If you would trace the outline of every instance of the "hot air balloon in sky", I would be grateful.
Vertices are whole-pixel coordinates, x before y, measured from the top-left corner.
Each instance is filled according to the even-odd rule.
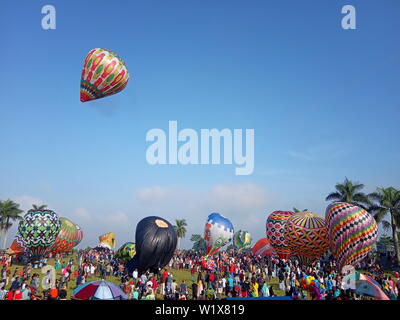
[[[97,246],[109,249],[114,249],[116,246],[116,237],[114,233],[113,232],[109,232],[105,234],[99,236],[99,245]]]
[[[234,234],[233,241],[234,249],[240,252],[240,251],[244,250],[249,249],[251,248],[251,244],[252,238],[250,233],[246,230],[239,230]]]
[[[151,216],[143,219],[139,222],[136,228],[135,240],[136,254],[133,259],[128,262],[128,270],[130,274],[136,267],[140,272],[149,269],[157,273],[161,267],[162,268],[169,263],[172,257],[176,248],[177,242],[177,234],[171,223],[164,219],[156,216]]]
[[[284,230],[284,236],[286,244],[292,254],[302,257],[307,257],[309,261],[316,260],[328,251],[329,247],[328,232],[324,218],[311,212],[298,212],[291,216],[286,222]]]
[[[264,256],[270,256],[273,254],[273,250],[269,241],[267,238],[262,238],[256,242],[251,251],[253,254],[254,255],[259,256],[257,255]]]
[[[218,251],[232,240],[234,233],[234,229],[232,224],[229,220],[218,213],[211,213],[208,217],[205,227],[205,234],[204,238],[206,242],[206,254],[207,256],[215,254]]]
[[[51,248],[54,243],[61,228],[61,224],[58,216],[53,210],[36,210],[32,209],[27,212],[18,227],[18,231],[24,241],[27,248],[34,258],[38,259],[48,254]]]
[[[52,247],[51,252],[56,253],[61,253],[70,251],[71,249],[75,247],[78,241],[79,230],[80,228],[74,223],[68,219],[62,217],[60,218],[61,228],[59,234],[58,234],[55,242]]]
[[[85,59],[81,77],[80,94],[80,100],[84,102],[105,97],[111,95],[115,94],[123,90],[127,85],[129,78],[128,70],[123,60],[115,53],[109,50],[101,48],[95,48],[89,52]]]
[[[330,246],[333,254],[337,261],[340,269],[346,265],[355,265],[363,260],[373,248],[378,236],[378,228],[375,220],[372,215],[365,210],[355,205],[349,203],[339,202],[334,202],[327,207],[326,212],[326,221],[328,229]]]
[[[131,260],[135,255],[136,253],[135,243],[131,242],[126,242],[128,243],[123,244],[116,252],[114,256],[115,258],[127,261]]]
[[[266,233],[267,237],[271,244],[271,245],[279,257],[283,259],[288,259],[290,255],[290,251],[286,244],[284,237],[284,228],[287,221],[294,213],[290,211],[275,211],[268,216],[266,223]]]

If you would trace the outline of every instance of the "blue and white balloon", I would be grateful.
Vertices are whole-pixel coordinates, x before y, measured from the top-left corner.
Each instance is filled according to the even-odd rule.
[[[232,239],[234,234],[234,228],[232,223],[226,218],[218,213],[211,213],[208,217],[205,228],[205,234],[204,238],[206,242],[206,255],[209,256],[214,254],[220,250],[224,246],[229,243]]]

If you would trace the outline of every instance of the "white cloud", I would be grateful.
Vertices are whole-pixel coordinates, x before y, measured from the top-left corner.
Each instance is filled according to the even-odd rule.
[[[85,223],[89,222],[92,218],[92,216],[90,212],[87,209],[83,208],[77,208],[72,214],[72,218],[76,220],[76,223]]]
[[[217,185],[211,188],[208,193],[208,198],[211,204],[215,206],[219,210],[230,210],[241,211],[256,210],[266,205],[268,197],[266,191],[254,184],[249,183],[247,184],[223,184]]]
[[[28,195],[23,195],[14,198],[13,201],[19,204],[20,204],[20,208],[25,211],[27,211],[31,209],[33,204],[38,205],[46,205],[50,208],[52,207],[47,203],[41,199]]]
[[[218,212],[225,216],[232,221],[236,230],[243,229],[247,229],[257,238],[265,236],[265,226],[266,212],[273,209],[275,197],[260,186],[252,183],[243,183],[241,184],[227,183],[213,186],[204,191],[197,191],[178,186],[164,187],[159,186],[151,187],[147,187],[136,191],[137,211],[142,213],[144,217],[150,215],[155,215],[160,216],[174,223],[175,219],[185,219],[188,225],[187,230],[187,235],[182,245],[187,248],[191,246],[189,239],[192,233],[203,233],[204,225],[208,215],[213,212]],[[132,225],[135,226],[140,219]]]
[[[295,151],[291,151],[287,152],[288,156],[298,159],[308,161],[326,161],[336,159],[341,157],[345,155],[348,151],[343,148],[343,146],[338,146],[327,144],[325,145],[319,145],[311,147],[306,150],[301,152]]]
[[[143,188],[138,190],[136,195],[137,199],[140,203],[152,203],[165,200],[167,196],[168,192],[169,191],[165,188],[158,186],[153,186],[155,187]]]
[[[254,173],[265,176],[270,176],[293,175],[298,174],[298,172],[293,170],[279,169],[275,169],[271,170],[263,170],[257,171]]]
[[[130,220],[127,214],[121,211],[118,211],[118,212],[101,217],[99,218],[100,222],[112,228],[118,227],[119,228],[125,228],[130,225]]]
[[[311,161],[316,160],[315,155],[311,155],[309,152],[305,153],[298,152],[294,151],[289,151],[287,154],[292,157],[298,159]]]

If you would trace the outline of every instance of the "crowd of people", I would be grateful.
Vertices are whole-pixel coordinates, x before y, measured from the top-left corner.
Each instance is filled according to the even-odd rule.
[[[318,261],[312,266],[304,266],[295,259],[284,260],[278,258],[255,256],[250,253],[222,252],[210,259],[206,259],[199,253],[192,251],[177,251],[167,266],[160,270],[152,270],[140,271],[136,269],[129,274],[126,262],[116,259],[113,251],[105,248],[94,248],[96,249],[80,250],[70,255],[58,254],[53,257],[56,274],[62,274],[52,283],[49,276],[50,270],[40,281],[40,275],[33,264],[17,265],[11,274],[11,269],[14,259],[5,253],[1,254],[1,263],[0,300],[67,300],[68,289],[73,289],[86,282],[100,278],[112,281],[117,279],[122,290],[130,300],[153,300],[157,299],[176,300],[213,300],[240,297],[272,297],[285,295],[294,299],[335,300],[357,300],[370,298],[355,294],[353,290],[346,288],[341,280],[343,276],[330,256]],[[400,299],[400,280],[384,273],[379,262],[379,255],[368,256],[359,267],[381,285],[382,289],[391,300]],[[187,277],[179,281],[174,277],[179,271],[182,275],[182,270],[186,270]],[[314,279],[312,283],[305,282],[308,277]],[[40,261],[43,267],[48,261]]]

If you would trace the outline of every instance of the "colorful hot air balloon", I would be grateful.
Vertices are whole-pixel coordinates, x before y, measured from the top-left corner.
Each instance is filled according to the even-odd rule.
[[[135,240],[136,254],[133,259],[128,262],[128,270],[131,274],[136,268],[140,272],[150,269],[154,272],[158,272],[162,268],[169,263],[175,251],[178,239],[174,227],[166,220],[162,218],[154,216],[150,216],[143,219],[139,222],[136,228]]]
[[[56,253],[61,253],[70,251],[74,247],[76,246],[78,235],[78,226],[68,219],[62,217],[60,218],[61,228],[59,233],[57,236],[55,243],[53,244],[51,252]]]
[[[83,232],[81,228],[77,225],[76,224],[77,230],[77,235],[75,243],[75,247],[82,241],[83,237]]]
[[[23,239],[19,234],[17,234],[14,239],[9,248],[10,249],[7,249],[6,253],[10,255],[22,255],[26,253],[27,251],[24,240]]]
[[[256,242],[256,243],[251,250],[252,254],[258,256],[258,255],[263,256],[270,256],[273,254],[273,250],[268,239],[267,238],[263,238]]]
[[[252,238],[250,233],[245,230],[239,230],[234,234],[233,241],[234,249],[240,252],[240,251],[244,250],[249,249],[251,248],[251,244]]]
[[[234,229],[232,224],[229,220],[218,213],[213,213],[208,216],[205,228],[205,234],[204,238],[206,242],[206,256],[210,256],[214,254],[218,251],[225,245],[229,243],[232,239],[234,234]]]
[[[61,227],[58,215],[54,211],[48,210],[36,210],[32,209],[27,212],[19,225],[18,230],[27,248],[34,258],[37,259],[44,256],[49,253],[53,244],[54,244]]]
[[[362,261],[373,248],[378,236],[378,229],[375,219],[365,210],[355,205],[348,203],[336,202],[329,205],[326,210],[326,220],[329,236],[330,246],[333,254],[337,261],[340,269],[346,265],[355,265]]]
[[[122,91],[127,85],[129,78],[129,74],[126,66],[123,60],[115,53],[109,50],[101,48],[95,48],[89,52],[85,59],[84,65],[82,70],[80,92],[80,100],[84,102],[105,97]]]
[[[326,253],[329,248],[328,231],[325,224],[325,220],[321,217],[311,212],[298,212],[290,217],[285,224],[284,233],[285,242],[291,253],[300,257],[304,257],[309,258],[309,261],[316,260]]]
[[[267,237],[271,244],[271,245],[279,257],[283,259],[288,259],[290,255],[290,251],[286,244],[284,237],[284,228],[287,221],[294,213],[290,211],[276,211],[271,213],[267,219],[266,224],[266,233]]]
[[[99,245],[97,246],[109,249],[114,249],[116,246],[115,234],[112,232],[110,232],[99,236]]]
[[[116,252],[114,256],[115,258],[127,261],[131,260],[135,255],[136,254],[135,243],[131,242],[126,242],[128,243],[123,244]]]

